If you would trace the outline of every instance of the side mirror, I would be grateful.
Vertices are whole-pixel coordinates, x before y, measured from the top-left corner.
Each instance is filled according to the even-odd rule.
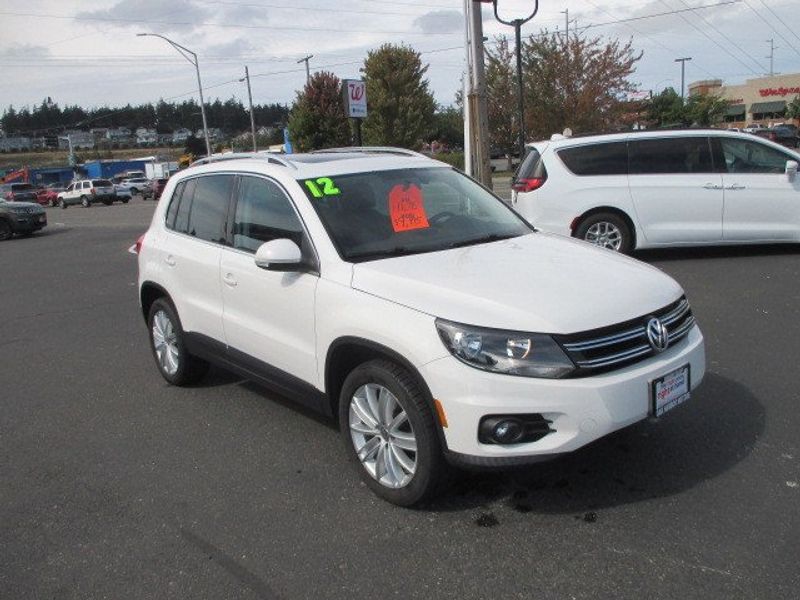
[[[798,161],[788,160],[786,163],[785,171],[788,181],[793,182],[797,176],[798,170]]]
[[[288,239],[277,239],[262,244],[257,250],[254,259],[257,266],[266,270],[283,271],[296,271],[301,270],[302,256],[300,248],[292,241]]]

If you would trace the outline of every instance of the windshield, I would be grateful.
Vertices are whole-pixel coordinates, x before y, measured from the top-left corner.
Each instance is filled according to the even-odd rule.
[[[500,200],[472,180],[452,168],[418,168],[369,172],[301,180],[302,186],[344,260],[355,262],[385,257],[435,251],[520,236],[531,232],[532,228],[514,213]]]

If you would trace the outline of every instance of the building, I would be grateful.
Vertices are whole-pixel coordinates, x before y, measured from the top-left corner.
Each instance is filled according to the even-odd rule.
[[[95,145],[95,141],[94,137],[90,132],[82,131],[69,131],[59,137],[59,141],[58,143],[59,149],[69,149],[71,145],[73,150],[82,149],[92,149]]]
[[[779,123],[798,123],[797,119],[789,119],[785,117],[787,105],[800,95],[800,73],[795,74],[776,75],[746,80],[744,84],[734,85],[723,85],[723,81],[718,79],[697,81],[689,84],[689,95],[711,93],[719,95],[731,102],[724,120],[726,127],[743,127],[753,124],[772,126]]]
[[[120,127],[116,128],[109,128],[106,133],[106,139],[111,142],[122,143],[126,143],[130,141],[131,137],[131,132],[129,128],[125,127]]]
[[[184,144],[187,140],[192,134],[191,130],[184,128],[179,128],[174,131],[172,135],[172,144]]]
[[[133,160],[99,160],[87,162],[81,165],[81,170],[85,175],[86,178],[96,178],[109,179],[118,174],[128,171],[140,171],[144,172],[147,159],[135,159]]]
[[[141,127],[136,130],[136,141],[137,145],[156,145],[158,141],[158,136],[156,130],[142,127]]]
[[[0,152],[8,152],[29,151],[32,147],[32,142],[31,138],[18,136],[19,137],[4,137],[0,138]]]

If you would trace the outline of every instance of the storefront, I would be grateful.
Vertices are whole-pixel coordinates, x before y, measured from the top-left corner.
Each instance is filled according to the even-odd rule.
[[[747,80],[744,84],[724,86],[722,80],[706,80],[689,83],[689,94],[717,94],[731,102],[723,121],[727,127],[742,127],[757,124],[770,127],[780,123],[799,123],[798,119],[790,119],[786,117],[786,108],[800,93],[800,74],[777,75]]]

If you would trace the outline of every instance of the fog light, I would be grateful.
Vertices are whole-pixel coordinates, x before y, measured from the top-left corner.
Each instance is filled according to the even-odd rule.
[[[493,427],[491,436],[497,444],[509,444],[517,442],[521,438],[523,431],[523,427],[519,421],[510,419],[506,419],[499,422]]]
[[[478,442],[485,444],[505,445],[527,443],[536,441],[555,431],[550,428],[551,422],[538,413],[531,414],[489,415],[482,418],[478,427]]]

